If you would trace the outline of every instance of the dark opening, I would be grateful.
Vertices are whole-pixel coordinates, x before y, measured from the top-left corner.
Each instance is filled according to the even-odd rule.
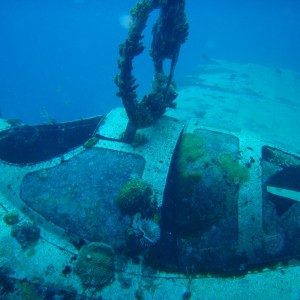
[[[81,145],[90,138],[92,137],[100,122],[103,118],[103,116],[98,116],[87,119],[83,119],[70,122],[53,124],[46,124],[33,126],[25,125],[16,126],[2,132],[0,138],[0,159],[6,162],[16,164],[29,164],[41,162],[63,154]]]

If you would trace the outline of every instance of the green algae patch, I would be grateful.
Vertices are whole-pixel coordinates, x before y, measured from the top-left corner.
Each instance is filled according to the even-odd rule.
[[[88,149],[94,147],[92,146],[96,145],[99,140],[100,139],[94,136],[92,137],[86,141],[83,145],[83,147]]]
[[[187,166],[190,163],[194,162],[205,154],[203,147],[204,143],[204,139],[196,135],[189,133],[184,133],[182,137],[181,143],[179,149],[179,166],[180,170],[184,170]]]
[[[14,224],[18,223],[19,219],[19,212],[16,210],[11,210],[13,211],[6,212],[3,217],[3,221],[8,225],[14,225]]]
[[[193,192],[193,186],[199,182],[202,178],[200,170],[201,159],[205,156],[204,143],[204,139],[197,135],[190,133],[185,133],[182,137],[180,143],[178,151],[178,158],[177,165],[178,173],[179,191],[181,195],[185,195],[186,197],[190,197]]]
[[[128,214],[132,215],[138,212],[147,210],[150,206],[153,193],[150,185],[145,181],[141,179],[133,179],[126,182],[121,188],[115,200],[116,204],[118,205],[120,209],[123,214]]]
[[[250,177],[248,168],[240,164],[238,160],[233,157],[230,153],[224,152],[219,154],[218,161],[220,166],[227,174],[228,178],[228,182],[234,184],[242,184],[248,181]]]
[[[201,176],[199,172],[195,167],[195,163],[198,159],[202,158],[205,154],[205,152],[203,148],[204,144],[204,139],[196,135],[189,133],[184,133],[179,147],[178,158],[178,171],[183,180],[190,179],[193,181],[197,181],[201,179]]]

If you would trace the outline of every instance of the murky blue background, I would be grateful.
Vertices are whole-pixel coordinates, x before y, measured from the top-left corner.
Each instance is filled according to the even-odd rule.
[[[117,72],[118,46],[127,37],[127,30],[123,23],[124,18],[136,1],[108,0],[54,0],[50,1],[28,0],[0,0],[0,110],[4,118],[18,118],[27,123],[38,123],[44,121],[42,115],[48,114],[59,121],[64,121],[106,113],[114,107],[122,105],[121,100],[115,96],[117,89],[113,81],[114,77]],[[175,75],[178,81],[193,70],[198,64],[204,61],[203,56],[243,63],[256,63],[300,71],[300,1],[294,0],[260,1],[186,0],[186,9],[190,26],[190,35],[188,41],[183,46]],[[135,74],[141,86],[139,90],[140,95],[147,92],[153,73],[151,61],[147,49],[143,55],[135,60]],[[146,33],[148,46],[151,38],[150,25]],[[158,14],[153,14],[152,22]]]

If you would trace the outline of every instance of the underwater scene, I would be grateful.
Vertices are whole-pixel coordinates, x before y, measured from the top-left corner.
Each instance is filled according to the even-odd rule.
[[[45,1],[1,0],[0,6],[0,300],[62,300],[112,300],[116,299],[159,300],[277,299],[300,300],[300,292],[300,2],[292,0],[259,1],[181,0],[61,0]]]

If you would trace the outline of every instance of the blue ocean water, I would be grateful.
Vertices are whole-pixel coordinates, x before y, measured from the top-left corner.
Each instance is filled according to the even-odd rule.
[[[118,45],[127,37],[126,16],[136,1],[106,0],[57,0],[49,1],[27,0],[1,0],[0,6],[0,110],[4,118],[18,118],[27,123],[38,123],[43,121],[43,115],[47,114],[59,121],[64,121],[106,113],[111,109],[122,104],[120,99],[115,95],[117,90],[113,80],[117,71]],[[300,37],[299,33],[300,23],[300,2],[295,0],[254,1],[186,0],[186,10],[190,27],[189,40],[183,45],[175,75],[177,79],[184,77],[203,61],[203,55],[236,62],[266,64],[300,71]],[[135,74],[141,84],[139,91],[141,95],[147,92],[153,73],[151,60],[146,49],[143,55],[136,60]],[[149,45],[151,38],[151,25],[145,32],[145,42]]]

